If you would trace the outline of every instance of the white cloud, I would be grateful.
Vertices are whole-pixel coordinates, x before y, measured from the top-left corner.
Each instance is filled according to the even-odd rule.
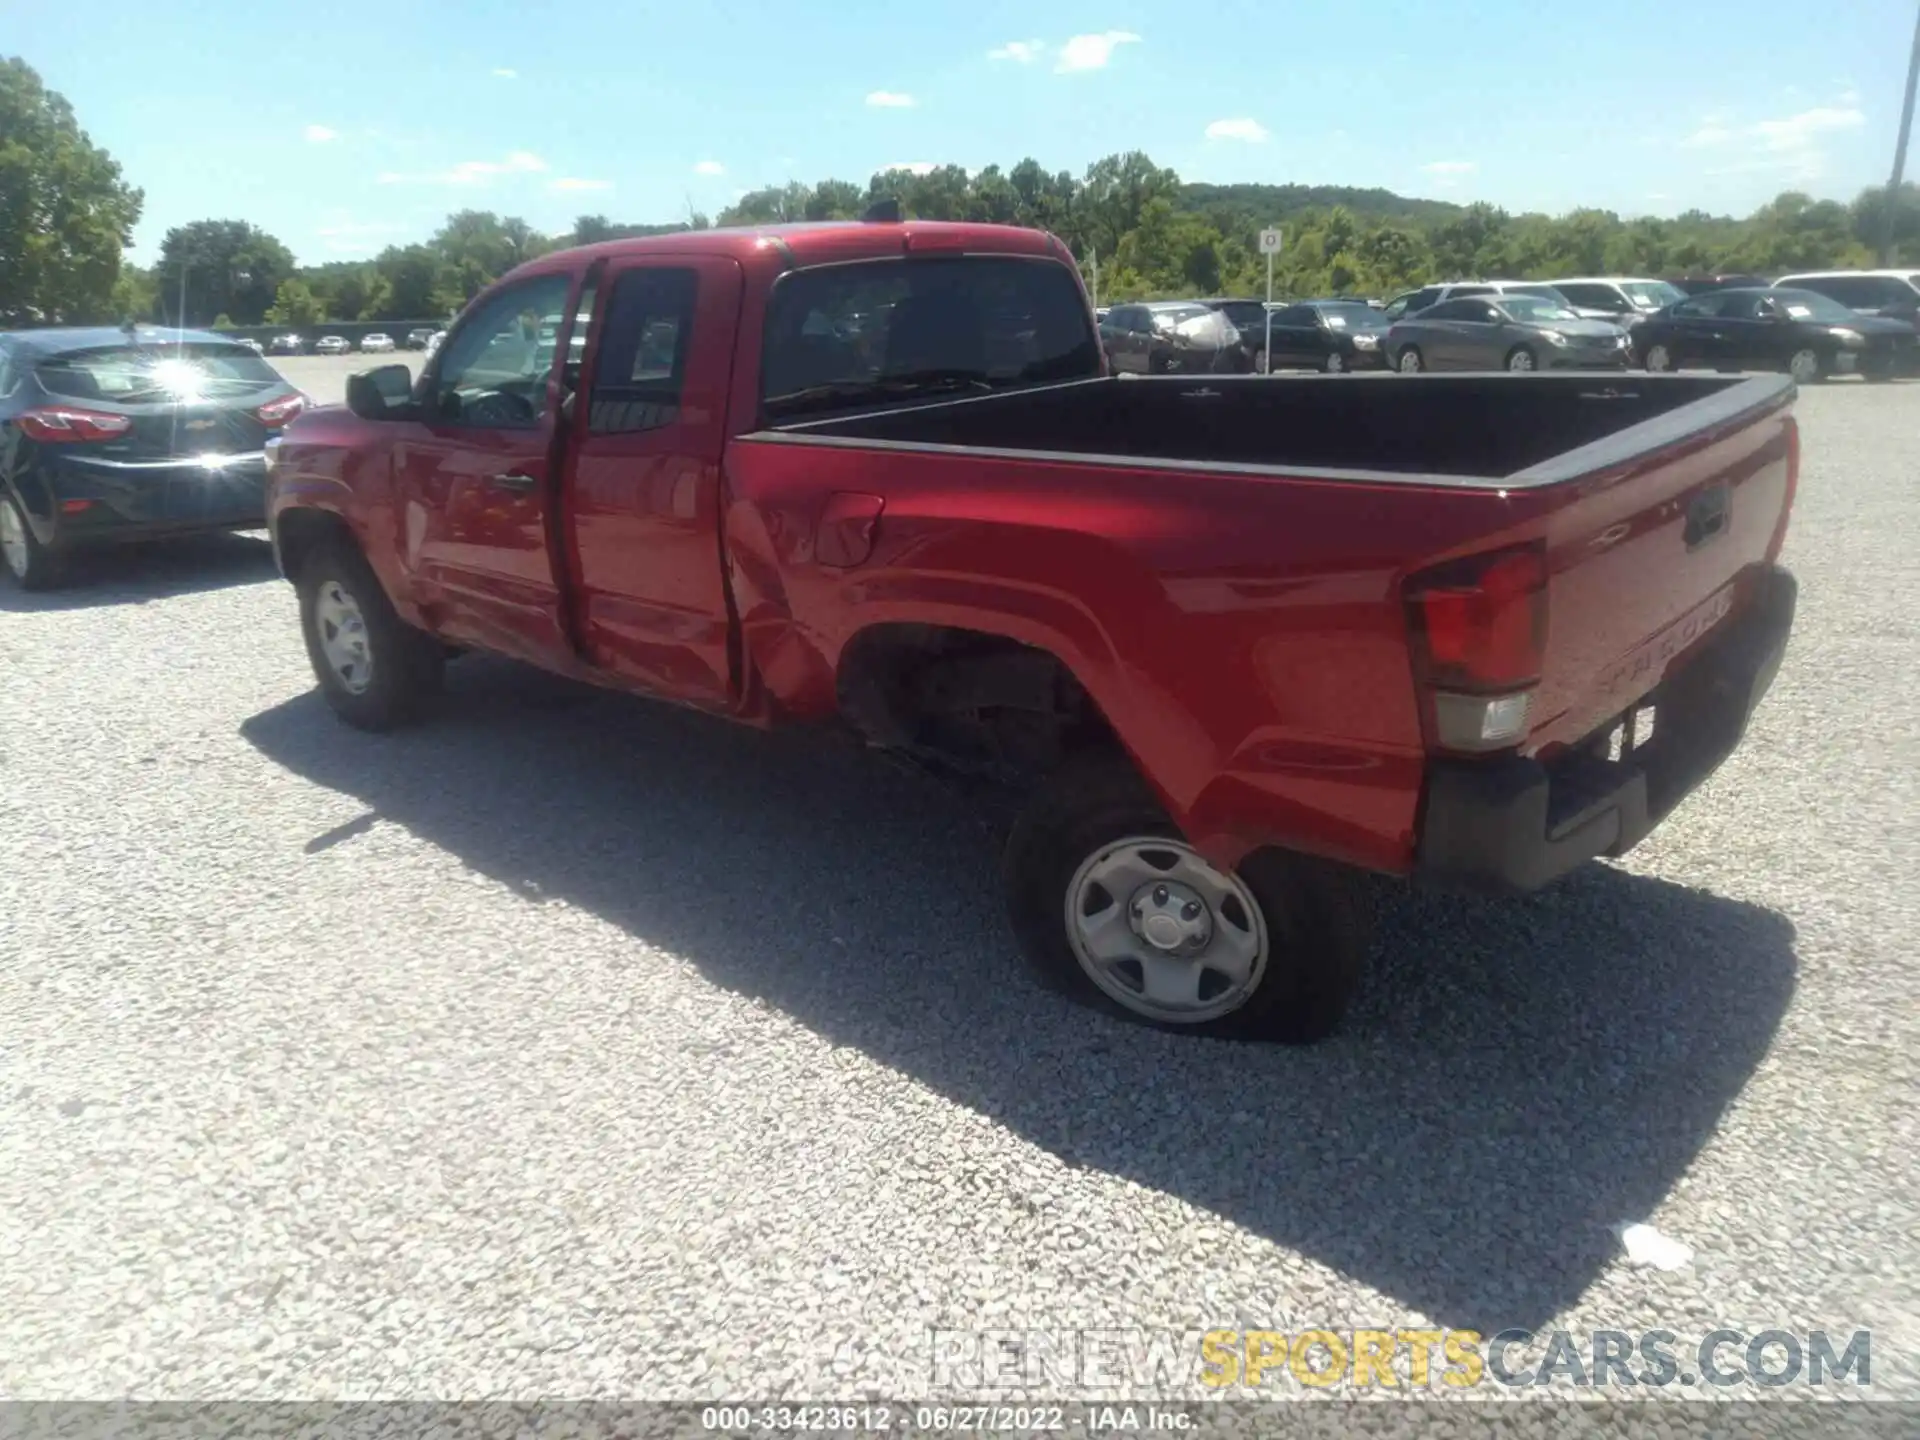
[[[1125,44],[1140,43],[1141,37],[1134,33],[1122,31],[1107,31],[1073,36],[1063,46],[1055,68],[1057,72],[1066,73],[1102,69],[1108,65],[1116,48]]]
[[[518,70],[508,67],[496,67],[490,72],[494,77],[511,80],[518,78]]]
[[[988,58],[997,61],[1010,61],[1014,63],[1025,65],[1034,63],[1046,48],[1045,43],[1039,40],[1012,41],[988,52]]]
[[[1269,131],[1255,119],[1241,118],[1216,120],[1206,126],[1205,135],[1208,140],[1228,140],[1252,143],[1262,143],[1270,138]]]
[[[693,173],[705,176],[719,176],[725,174],[725,168],[720,162],[713,160],[703,160],[693,165]]]
[[[1722,112],[1703,117],[1697,128],[1677,142],[1682,148],[1719,150],[1728,154],[1729,160],[1709,173],[1728,174],[1762,171],[1782,172],[1804,182],[1818,178],[1825,169],[1824,141],[1831,136],[1861,128],[1867,122],[1856,93],[1848,89],[1832,104],[1811,107],[1782,117],[1741,124]]]
[[[909,172],[917,176],[925,176],[938,167],[935,162],[916,161],[912,162],[892,162],[881,167],[881,172],[902,171]]]
[[[564,192],[603,191],[613,188],[612,182],[607,180],[575,177],[561,177],[550,182],[549,189]]]
[[[1456,176],[1468,174],[1478,170],[1477,162],[1469,161],[1434,161],[1421,167],[1425,173],[1436,176]]]
[[[547,163],[537,155],[526,151],[511,152],[500,161],[462,161],[446,171],[417,174],[386,172],[378,176],[380,184],[410,184],[468,186],[481,186],[489,183],[497,176],[545,172],[548,168]]]
[[[305,127],[304,133],[306,140],[312,143],[324,143],[338,139],[338,132],[331,128],[320,124],[310,124]]]
[[[906,93],[877,90],[868,94],[865,99],[866,106],[877,108],[913,108],[916,104],[914,97]]]

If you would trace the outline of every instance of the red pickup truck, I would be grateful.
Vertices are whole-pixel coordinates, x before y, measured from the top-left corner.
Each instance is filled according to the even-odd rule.
[[[1334,1027],[1361,972],[1360,871],[1495,891],[1530,891],[1593,857],[1624,854],[1731,752],[1780,664],[1797,589],[1778,564],[1799,469],[1792,382],[1769,375],[1111,378],[1072,257],[1051,235],[992,226],[871,221],[678,234],[574,249],[527,263],[474,300],[415,382],[403,365],[354,375],[347,401],[295,421],[269,460],[270,529],[324,697],[352,725],[379,730],[421,713],[450,655],[475,647],[758,726],[831,721],[930,764],[1026,792],[1003,862],[1011,916],[1023,949],[1047,979],[1141,1020],[1190,1031],[1308,1041]]]

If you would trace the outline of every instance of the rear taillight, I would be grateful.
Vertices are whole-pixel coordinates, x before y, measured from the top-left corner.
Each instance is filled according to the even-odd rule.
[[[53,444],[97,442],[121,437],[131,429],[132,420],[127,416],[62,406],[45,406],[30,409],[14,417],[23,434],[34,441]]]
[[[1548,610],[1547,565],[1543,546],[1525,546],[1449,562],[1411,576],[1404,589],[1415,668],[1436,743],[1448,749],[1485,750],[1512,744],[1526,734],[1532,686],[1540,678],[1547,633]]]
[[[289,423],[305,409],[309,402],[305,395],[297,393],[264,403],[254,411],[255,416],[266,428],[277,429]]]

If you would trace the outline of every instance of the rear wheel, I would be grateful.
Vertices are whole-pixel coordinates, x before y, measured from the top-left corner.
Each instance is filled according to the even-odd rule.
[[[1516,347],[1506,355],[1505,367],[1509,372],[1523,373],[1532,372],[1538,369],[1536,357],[1530,348],[1523,345]]]
[[[1819,353],[1810,348],[1803,348],[1791,354],[1787,366],[1788,372],[1797,383],[1808,384],[1817,382],[1823,378],[1824,368]]]
[[[313,669],[327,702],[342,719],[357,728],[373,731],[388,730],[416,716],[440,687],[446,654],[438,641],[402,621],[363,555],[345,543],[335,543],[318,550],[303,563],[296,578],[303,634]]]
[[[57,584],[59,577],[58,555],[38,540],[16,496],[0,489],[0,563],[20,588],[29,591],[43,590]]]
[[[1323,1038],[1337,1026],[1358,986],[1367,947],[1357,874],[1333,864],[1276,851],[1259,852],[1233,873],[1216,868],[1187,844],[1124,757],[1096,753],[1074,760],[1047,781],[1012,831],[1002,865],[1011,920],[1026,956],[1045,984],[1141,1023],[1208,1036],[1306,1043]]]
[[[1402,373],[1418,373],[1424,369],[1424,359],[1418,346],[1409,345],[1400,352],[1396,361],[1396,368]]]

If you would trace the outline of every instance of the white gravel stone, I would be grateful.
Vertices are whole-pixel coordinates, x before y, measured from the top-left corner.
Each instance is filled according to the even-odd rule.
[[[424,729],[377,739],[339,727],[312,691],[289,592],[257,539],[223,538],[101,558],[70,591],[0,599],[0,1395],[14,1397],[780,1397],[927,1393],[930,1328],[1515,1326],[1874,1330],[1874,1393],[1920,1396],[1914,1277],[1920,1274],[1920,985],[1915,965],[1920,760],[1920,386],[1841,383],[1802,395],[1806,471],[1788,557],[1804,584],[1789,662],[1740,754],[1633,857],[1511,904],[1384,896],[1381,948],[1366,995],[1338,1038],[1305,1052],[1198,1043],[1128,1028],[1046,996],[1027,980],[1001,919],[987,834],[945,793],[855,755],[574,688],[486,658],[452,667],[453,705]],[[1694,1263],[1672,1273],[1628,1265],[1610,1228],[1626,1215],[1688,1239]]]

